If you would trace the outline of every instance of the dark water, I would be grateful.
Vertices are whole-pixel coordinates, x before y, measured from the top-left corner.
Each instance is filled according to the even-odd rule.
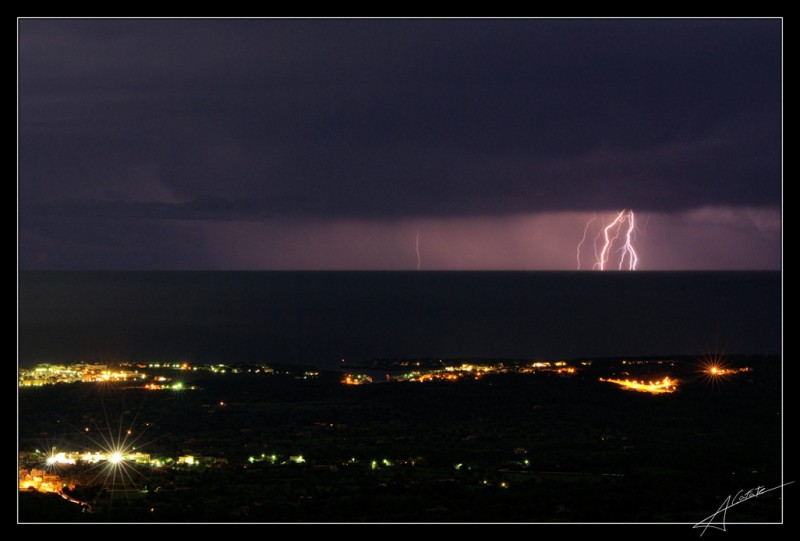
[[[558,272],[22,272],[19,284],[19,362],[24,366],[40,362],[112,359],[272,362],[310,363],[326,369],[337,366],[341,358],[356,361],[379,357],[572,358],[586,356],[699,354],[703,352],[779,354],[781,343],[781,279],[779,272],[644,272],[630,273]]]

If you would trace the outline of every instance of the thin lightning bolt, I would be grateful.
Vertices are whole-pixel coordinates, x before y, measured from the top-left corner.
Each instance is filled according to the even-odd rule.
[[[587,233],[589,226],[596,218],[596,214],[594,214],[592,218],[586,223],[583,233],[583,237],[578,245],[576,252],[577,264],[577,270],[580,270],[580,264],[581,266],[580,257],[580,249],[586,238]]]
[[[627,270],[636,270],[639,259],[634,247],[636,232],[635,216],[632,210],[623,209],[609,225],[603,224],[594,239],[595,259],[593,270],[605,270],[613,253],[621,252],[618,269],[622,271],[627,259]],[[588,229],[595,216],[585,226],[583,237],[577,247],[578,269],[580,269],[580,248],[585,241]],[[620,237],[624,238],[624,245],[618,250],[613,250],[614,244]],[[598,255],[597,248],[597,240],[603,237],[602,248]],[[623,233],[623,225],[627,220],[627,227]]]
[[[632,245],[632,238],[635,232],[635,220],[633,211],[631,210],[628,215],[628,219],[629,223],[626,235],[626,242],[623,248],[623,254],[620,260],[619,270],[622,270],[624,261],[626,254],[628,257],[628,270],[635,270],[638,262],[638,257]]]
[[[593,265],[593,270],[599,269],[599,255],[597,251],[597,243],[598,239],[602,236],[605,225],[605,220],[604,216],[601,216],[601,227],[598,232],[593,241],[594,247],[595,262]]]
[[[417,270],[420,270],[421,266],[421,261],[419,245],[419,240],[420,232],[418,229],[416,236],[416,244],[417,266]]]

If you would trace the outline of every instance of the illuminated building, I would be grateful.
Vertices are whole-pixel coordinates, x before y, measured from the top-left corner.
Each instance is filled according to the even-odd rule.
[[[25,470],[27,469],[19,469],[19,490],[35,490],[40,492],[61,493],[64,486],[62,479],[57,475],[49,473],[43,470],[37,469]]]
[[[54,449],[53,452],[47,457],[46,461],[47,465],[53,465],[57,464],[62,465],[71,465],[75,464],[80,457],[72,453],[69,454],[69,456],[63,452],[58,452],[56,453]]]

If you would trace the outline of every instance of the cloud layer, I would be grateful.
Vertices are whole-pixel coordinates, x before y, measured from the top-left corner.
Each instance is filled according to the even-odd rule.
[[[492,253],[470,256],[469,238],[506,238],[513,247],[530,242],[537,268],[561,268],[562,253],[550,244],[555,233],[522,229],[531,224],[547,232],[548,216],[629,208],[656,215],[671,215],[667,245],[684,247],[689,255],[674,260],[690,266],[707,250],[696,231],[680,237],[675,223],[707,208],[738,213],[763,208],[771,232],[781,196],[781,21],[762,20],[20,20],[19,25],[19,208],[21,265],[32,268],[154,268],[204,268],[247,259],[224,247],[242,242],[239,232],[251,227],[257,237],[272,229],[298,247],[312,232],[333,228],[324,247],[309,240],[294,259],[274,255],[264,264],[301,264],[303,268],[339,268],[353,238],[368,239],[378,230],[382,239],[367,267],[400,268],[395,255],[407,235],[419,223],[437,223],[426,236],[448,238],[433,253],[453,252],[455,259],[492,261],[491,268],[517,268],[522,259],[506,254],[503,242]],[[763,246],[749,255],[717,257],[712,260],[762,268]],[[749,246],[736,236],[719,243]],[[575,226],[568,219],[563,235],[570,236]],[[451,268],[453,258],[442,256],[442,265]],[[780,264],[770,249],[770,268]]]

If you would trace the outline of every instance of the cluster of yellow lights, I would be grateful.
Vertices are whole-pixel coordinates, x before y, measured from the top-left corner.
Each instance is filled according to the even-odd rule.
[[[138,452],[129,452],[121,450],[113,450],[109,452],[53,452],[48,455],[45,461],[48,466],[63,465],[73,465],[79,462],[90,464],[96,464],[100,462],[108,462],[114,465],[118,464],[124,461],[141,462],[149,462],[149,455]]]
[[[419,382],[440,381],[456,381],[464,379],[472,379],[477,380],[489,374],[496,373],[516,373],[527,374],[539,372],[550,372],[565,375],[573,375],[577,373],[577,368],[568,366],[564,360],[554,362],[536,362],[526,366],[514,367],[487,365],[478,365],[463,363],[457,366],[449,366],[442,369],[434,369],[427,371],[416,370],[390,378],[401,381]],[[341,382],[348,385],[358,385],[372,382],[371,377],[360,375],[346,374]]]
[[[83,382],[113,382],[126,381],[130,379],[146,379],[145,375],[137,371],[100,369],[95,367],[78,367],[54,365],[52,366],[40,366],[33,369],[20,369],[19,376],[19,383],[20,387],[41,386],[60,383]]]
[[[195,389],[195,386],[187,386],[182,382],[176,382],[172,383],[168,383],[162,384],[150,383],[145,385],[144,388],[148,390],[163,390],[182,391],[188,389]]]
[[[348,374],[342,379],[342,383],[348,385],[360,385],[372,382],[372,378],[366,375],[356,374],[357,375]]]
[[[410,378],[410,381],[422,382],[429,381],[437,380],[454,381],[460,379],[462,376],[462,374],[450,373],[427,373],[414,377]],[[483,375],[481,372],[477,372],[473,377],[477,379]]]
[[[600,378],[600,381],[617,384],[624,389],[655,394],[671,393],[677,390],[678,381],[665,376],[664,380],[650,381],[647,382],[641,381],[610,379]]]
[[[101,371],[99,375],[94,375],[88,376],[94,381],[123,381],[134,374],[123,371],[111,371],[105,370]]]
[[[752,370],[748,367],[736,368],[728,368],[717,364],[713,364],[706,367],[704,371],[707,375],[712,376],[725,376],[737,373],[749,372]]]

